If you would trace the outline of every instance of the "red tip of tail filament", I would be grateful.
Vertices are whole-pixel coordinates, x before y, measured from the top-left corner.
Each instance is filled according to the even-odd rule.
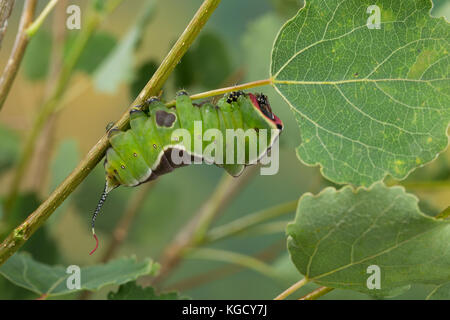
[[[97,250],[97,249],[99,245],[99,241],[96,235],[94,233],[93,236],[96,241],[96,245],[94,249],[88,254],[91,255]]]

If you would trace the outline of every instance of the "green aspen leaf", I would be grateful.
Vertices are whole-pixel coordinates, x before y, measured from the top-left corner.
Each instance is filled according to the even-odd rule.
[[[450,220],[438,219],[425,215],[419,210],[417,197],[406,193],[402,187],[387,187],[381,183],[376,183],[370,189],[360,188],[355,191],[350,185],[337,191],[333,188],[326,188],[316,196],[309,194],[302,196],[299,201],[295,221],[287,226],[288,240],[288,249],[294,264],[304,276],[320,285],[336,288],[350,289],[377,296],[391,296],[402,292],[408,286],[414,283],[433,284],[438,285],[450,281],[450,252],[447,247],[450,242]],[[380,289],[368,289],[368,282],[372,283],[374,274],[373,268],[379,268]]]
[[[435,287],[427,297],[426,299],[429,300],[450,300],[450,282],[443,284]]]
[[[36,261],[27,254],[19,253],[9,258],[7,262],[0,267],[0,274],[15,284],[19,286],[34,292],[40,295],[46,294],[52,296],[67,294],[82,290],[96,291],[104,286],[113,284],[118,285],[132,281],[143,275],[154,275],[158,271],[159,265],[154,263],[149,259],[139,262],[134,258],[122,258],[111,261],[105,264],[84,267],[80,268],[81,279],[80,284],[80,289],[69,289],[66,282],[73,273],[66,273],[66,267],[60,266],[53,266],[41,263]]]
[[[150,287],[142,288],[141,286],[137,285],[135,281],[129,282],[120,286],[117,292],[108,292],[108,300],[175,300],[186,299],[185,297],[181,297],[178,292],[170,292],[157,294],[154,288]]]
[[[117,41],[115,37],[111,34],[107,32],[101,31],[93,34],[89,39],[81,55],[76,64],[75,69],[86,72],[88,74],[92,74],[97,68],[108,56],[112,51],[116,45]],[[64,52],[65,57],[67,58],[77,38],[80,34],[80,32],[73,32],[69,33],[65,43]]]
[[[195,48],[194,55],[196,70],[198,73],[198,78],[203,87],[210,89],[215,88],[224,82],[231,72],[231,59],[225,43],[220,36],[214,33],[205,33],[199,37]]]
[[[77,141],[73,139],[66,139],[61,142],[53,159],[52,160],[50,170],[51,168],[50,190],[55,190],[58,185],[69,175],[76,166],[81,158],[80,152],[79,150]],[[60,216],[59,212],[64,212],[70,204],[70,202],[74,197],[70,197],[59,206],[48,220],[46,225],[51,225],[57,221]]]
[[[152,60],[148,60],[142,64],[138,67],[136,73],[132,82],[129,89],[130,93],[131,99],[133,99],[138,96],[140,92],[144,87],[157,69],[159,65],[156,61]]]
[[[430,17],[431,0],[398,1],[394,0],[316,0],[306,2],[305,7],[282,27],[274,44],[272,53],[271,74],[274,87],[292,109],[301,130],[302,143],[297,150],[298,157],[308,165],[320,165],[324,176],[333,182],[367,186],[382,179],[388,174],[397,179],[403,179],[413,170],[433,160],[448,144],[447,128],[450,120],[449,46],[450,36],[449,27],[445,20]],[[367,12],[369,7],[375,3],[380,10],[380,29],[368,28],[368,22],[375,22],[371,17],[377,11]]]
[[[142,11],[141,17],[137,19],[135,24],[131,28],[125,36],[117,45],[96,70],[93,77],[94,84],[96,89],[101,92],[111,93],[115,92],[121,83],[128,83],[132,81],[134,64],[134,53],[140,42],[147,24],[151,21],[152,15],[155,9],[155,1],[147,1]]]

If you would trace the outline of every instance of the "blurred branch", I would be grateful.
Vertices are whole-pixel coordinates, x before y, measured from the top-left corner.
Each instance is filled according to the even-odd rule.
[[[226,276],[240,271],[245,267],[241,265],[234,265],[227,265],[208,271],[202,273],[180,281],[170,285],[166,290],[170,291],[172,290],[185,291],[192,288],[203,284]],[[285,239],[278,242],[263,250],[257,254],[253,256],[254,258],[264,262],[268,262],[274,259],[280,252],[280,250],[285,250]]]
[[[143,283],[146,285],[159,282],[165,279],[170,272],[178,265],[187,249],[195,246],[202,242],[211,223],[224,209],[234,196],[239,193],[242,187],[246,185],[248,180],[254,175],[258,167],[252,166],[247,168],[239,178],[230,177],[227,173],[224,173],[221,180],[211,196],[202,206],[187,225],[182,229],[171,243],[165,249],[160,260],[161,262],[161,270],[158,277],[150,279],[148,283]]]
[[[91,171],[102,158],[109,145],[106,133],[89,152],[86,156],[72,172],[52,193],[31,215],[6,238],[0,246],[0,266],[25,243],[29,238],[48,218],[56,209],[75,189]],[[147,84],[136,99],[116,123],[116,125],[119,129],[123,129],[129,124],[129,112],[132,107],[143,102],[149,96],[157,94],[175,67],[197,36],[220,2],[220,0],[205,0],[185,30]]]
[[[58,2],[60,0],[50,0],[47,4],[46,6],[36,20],[27,28],[26,28],[25,32],[28,36],[30,38],[35,35],[35,34],[39,29],[45,20],[48,15]]]
[[[235,220],[227,224],[214,228],[208,232],[204,238],[204,243],[208,243],[216,241],[236,234],[267,220],[295,211],[297,206],[298,200],[285,203],[270,208],[264,209],[255,213],[247,215],[241,218]]]
[[[6,32],[8,24],[8,20],[10,16],[14,6],[15,2],[15,0],[2,0],[4,1],[0,1],[0,46],[1,48],[2,41]]]
[[[33,176],[29,179],[30,183],[30,188],[43,197],[48,194],[47,188],[43,188],[47,181],[51,155],[53,151],[54,141],[54,133],[57,122],[58,114],[54,113],[47,121],[37,142],[36,149],[30,164],[30,171]],[[64,52],[64,47],[66,35],[66,28],[60,28],[65,24],[66,16],[67,0],[60,0],[56,6],[52,23],[52,47],[50,63],[50,71],[46,81],[46,98],[49,98],[56,85],[63,64]]]
[[[334,288],[326,287],[323,286],[311,292],[299,299],[300,300],[315,300],[329,292],[333,290],[334,290]]]
[[[29,38],[25,32],[26,29],[32,21],[36,6],[37,0],[25,0],[17,34],[14,45],[6,65],[0,79],[0,110],[1,110],[8,95],[20,65],[29,41]]]
[[[20,185],[27,171],[37,145],[36,141],[39,137],[45,125],[54,112],[61,100],[70,80],[76,65],[81,55],[89,40],[98,27],[103,21],[106,15],[110,13],[116,8],[120,1],[115,1],[116,5],[108,7],[108,11],[102,14],[93,9],[88,16],[86,24],[82,29],[79,35],[76,39],[63,65],[54,89],[47,100],[43,103],[28,135],[25,140],[23,150],[18,161],[18,164],[13,176],[9,192],[5,198],[4,207],[6,220],[17,197]]]
[[[234,252],[229,251],[210,248],[196,248],[192,249],[188,249],[185,256],[186,258],[195,259],[202,259],[209,260],[220,261],[241,266],[250,269],[270,278],[275,279],[280,279],[280,277],[274,268],[268,264],[254,257]]]
[[[305,277],[287,289],[275,298],[273,299],[276,300],[282,300],[284,299],[308,283],[309,280]]]

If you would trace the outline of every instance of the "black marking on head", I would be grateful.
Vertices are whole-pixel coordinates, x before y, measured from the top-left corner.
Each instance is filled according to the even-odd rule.
[[[257,101],[261,111],[269,118],[273,120],[275,119],[272,112],[270,105],[268,101],[267,96],[261,93],[262,94],[256,94]]]
[[[132,108],[129,113],[131,114],[129,115],[134,114],[140,112],[142,112],[141,108],[138,108],[141,106],[136,106]]]
[[[237,101],[240,96],[244,95],[246,94],[242,91],[232,91],[228,96],[226,102],[230,104]]]
[[[168,127],[170,128],[172,126],[176,119],[176,116],[172,113],[167,112],[163,110],[157,110],[155,114],[156,116],[156,124],[160,127]]]
[[[110,138],[115,135],[121,132],[118,128],[115,127],[111,129],[108,132],[108,138]]]
[[[146,104],[150,104],[156,102],[160,102],[160,101],[159,97],[155,96],[153,96],[151,97],[145,101]]]
[[[176,95],[177,96],[188,95],[188,94],[185,90],[181,90],[177,92]]]

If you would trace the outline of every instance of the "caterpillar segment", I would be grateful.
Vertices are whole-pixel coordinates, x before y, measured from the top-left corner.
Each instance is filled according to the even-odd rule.
[[[237,91],[226,95],[218,101],[217,106],[207,102],[194,105],[185,90],[177,93],[175,107],[168,107],[156,97],[152,97],[142,104],[133,108],[130,112],[130,128],[124,131],[114,128],[110,129],[108,135],[110,146],[107,150],[104,165],[106,177],[105,188],[92,218],[92,231],[97,245],[91,254],[98,248],[98,239],[95,233],[95,221],[108,193],[120,185],[133,187],[154,179],[187,164],[177,163],[172,159],[173,152],[177,152],[182,158],[190,158],[191,162],[204,162],[222,167],[232,176],[239,176],[247,165],[256,164],[269,150],[283,129],[283,122],[272,111],[266,95]],[[238,148],[242,148],[244,143],[245,157],[238,160]],[[245,132],[244,139],[229,134],[230,128],[232,132]],[[177,129],[185,129],[189,136],[176,135]],[[220,145],[216,139],[222,139],[222,150],[214,144]],[[267,140],[260,148],[260,143],[264,136]],[[250,152],[252,148],[256,148],[257,152]],[[213,133],[207,138],[207,132]],[[265,131],[265,136],[260,135]]]

